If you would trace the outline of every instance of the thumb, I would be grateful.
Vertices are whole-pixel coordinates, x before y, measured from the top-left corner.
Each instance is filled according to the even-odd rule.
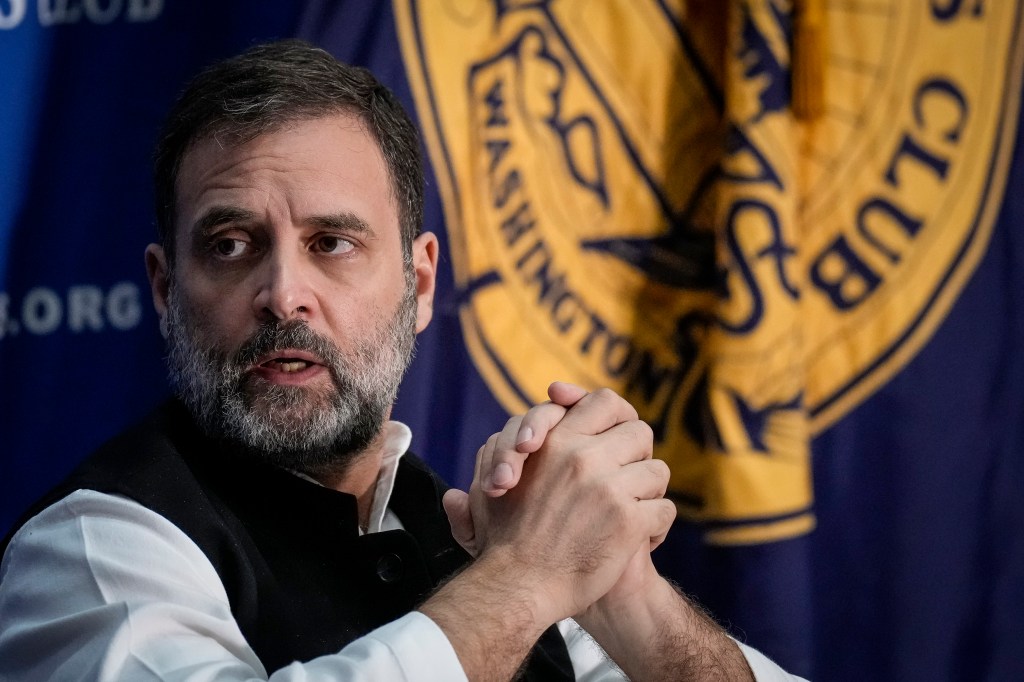
[[[442,504],[449,520],[453,537],[466,552],[475,557],[478,553],[475,543],[475,530],[470,510],[468,494],[460,490],[452,488],[445,493],[442,499]]]
[[[552,402],[567,408],[572,406],[581,399],[588,394],[587,390],[577,385],[566,382],[556,381],[549,385],[548,390],[548,395]]]

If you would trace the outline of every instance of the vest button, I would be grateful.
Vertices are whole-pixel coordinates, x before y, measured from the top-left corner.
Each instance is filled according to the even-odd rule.
[[[404,573],[403,563],[401,557],[393,553],[388,553],[379,557],[376,566],[376,572],[379,579],[383,582],[388,584],[393,583],[399,580],[403,577]]]

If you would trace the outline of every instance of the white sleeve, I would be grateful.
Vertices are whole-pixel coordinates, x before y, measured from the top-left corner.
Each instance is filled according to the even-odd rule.
[[[0,565],[0,680],[267,680],[285,682],[389,680],[416,682],[466,680],[456,655],[442,631],[425,615],[415,611],[354,641],[339,652],[306,662],[297,662],[269,675],[245,639],[232,615],[224,588],[211,563],[194,542],[168,520],[131,500],[92,491],[77,491],[33,518],[17,532]]]
[[[607,682],[628,681],[628,677],[624,673],[610,658],[600,645],[573,619],[569,618],[559,622],[557,626],[566,644],[577,682]]]
[[[610,658],[595,640],[572,619],[566,619],[557,624],[566,643],[577,682],[601,682],[628,681],[628,677]],[[808,682],[802,678],[788,674],[768,658],[756,650],[737,641],[739,647],[752,671],[756,682]]]

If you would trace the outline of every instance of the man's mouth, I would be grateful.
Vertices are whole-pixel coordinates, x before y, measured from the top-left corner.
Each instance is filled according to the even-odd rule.
[[[323,361],[313,353],[292,349],[283,349],[261,356],[251,367],[251,371],[269,381],[276,383],[284,382],[291,383],[297,381],[301,383],[311,379],[316,375],[327,369]]]
[[[287,358],[281,358],[264,362],[259,366],[286,373],[291,373],[300,371],[314,364],[301,359]]]

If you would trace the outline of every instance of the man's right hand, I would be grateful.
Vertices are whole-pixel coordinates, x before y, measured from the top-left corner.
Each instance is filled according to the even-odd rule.
[[[656,572],[649,553],[663,540],[671,520],[658,532],[639,544],[607,591],[585,608],[573,614],[633,680],[662,679],[685,671],[686,676],[702,680],[751,680],[750,668],[734,642],[696,606],[690,603]],[[533,467],[552,451],[541,448],[551,432],[579,406],[583,410],[588,393],[572,384],[554,383],[549,389],[550,402],[533,407],[525,416],[511,418],[501,433],[493,435],[478,453],[476,473],[470,495],[452,489],[444,498],[455,538],[475,556],[489,541],[487,533],[495,519],[480,515],[494,505],[486,499],[514,495],[527,462]],[[606,418],[615,415],[613,428],[619,428],[635,419],[635,412],[605,395],[613,410],[595,410]],[[584,420],[589,430],[597,431],[609,422]],[[529,475],[523,477],[523,485],[532,485]],[[634,467],[643,460],[634,460],[627,465]],[[495,476],[504,467],[504,475]]]
[[[466,509],[461,503],[468,501],[472,524],[470,549],[477,551],[477,560],[420,608],[448,633],[467,671],[484,671],[502,678],[505,672],[489,669],[485,662],[497,660],[495,646],[504,648],[517,665],[544,628],[585,609],[611,589],[636,553],[649,551],[650,539],[664,536],[676,515],[673,504],[662,499],[669,476],[665,463],[651,459],[653,434],[628,403],[608,389],[582,396],[563,416],[550,406],[548,415],[560,417],[541,439],[544,443],[521,467],[522,475],[513,487],[498,497],[486,478],[494,451],[515,443],[521,423],[512,420],[479,451],[477,472],[467,500],[451,503],[459,494],[450,492],[445,507]],[[504,617],[488,631],[487,605],[505,609]],[[466,628],[464,618],[473,620],[477,629]]]
[[[474,479],[479,491],[490,497],[500,497],[518,484],[527,458],[541,448],[548,434],[575,404],[589,393],[578,385],[565,382],[553,382],[548,389],[549,401],[536,405],[523,415],[517,415],[510,418],[501,432],[493,434],[477,452]],[[467,552],[476,557],[479,551],[476,545],[475,530],[470,508],[470,498],[467,493],[453,488],[446,492],[443,500],[454,537]],[[666,537],[664,533],[650,539],[649,551],[653,551]]]
[[[650,552],[650,538],[663,538],[675,516],[675,507],[663,497],[670,473],[663,462],[651,459],[653,444],[652,432],[627,402],[610,390],[605,389],[582,396],[547,433],[539,449],[522,467],[522,480],[499,498],[488,494],[487,478],[495,454],[508,451],[508,438],[521,436],[514,418],[478,452],[477,472],[468,496],[475,534],[473,542],[482,557],[497,551],[520,563],[523,576],[533,576],[551,593],[546,600],[557,620],[578,613],[608,591],[622,573],[631,556],[638,551]]]

